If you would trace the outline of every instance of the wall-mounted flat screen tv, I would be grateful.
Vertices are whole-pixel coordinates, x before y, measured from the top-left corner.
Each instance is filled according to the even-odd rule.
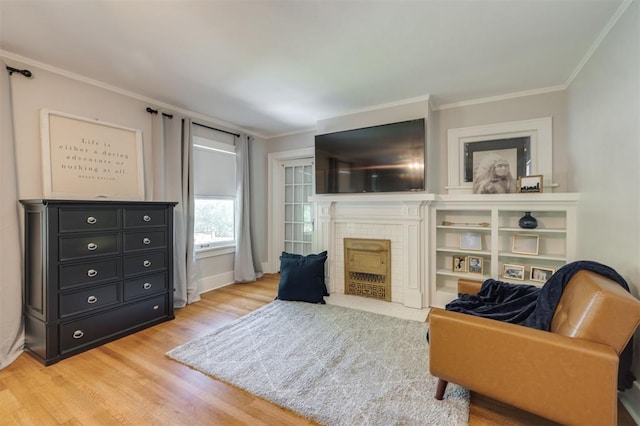
[[[425,118],[332,133],[315,135],[316,194],[419,191],[425,191]]]

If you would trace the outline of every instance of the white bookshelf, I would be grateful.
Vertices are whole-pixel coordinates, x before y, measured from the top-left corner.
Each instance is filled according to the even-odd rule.
[[[576,244],[576,211],[579,199],[579,194],[555,193],[535,193],[537,194],[471,195],[439,195],[430,205],[430,255],[429,280],[430,306],[443,307],[457,296],[457,282],[459,278],[469,278],[483,281],[489,278],[515,283],[542,285],[542,283],[528,280],[532,266],[555,270],[569,262],[575,260]],[[483,270],[481,274],[453,272],[453,258],[457,256],[477,256],[483,258]],[[538,236],[538,254],[522,254],[511,251],[514,235]],[[481,250],[469,250],[460,248],[461,233],[472,232],[478,235],[482,243]],[[521,281],[501,276],[505,263],[524,267],[525,279]],[[539,222],[536,229],[521,229],[517,222],[527,211]]]

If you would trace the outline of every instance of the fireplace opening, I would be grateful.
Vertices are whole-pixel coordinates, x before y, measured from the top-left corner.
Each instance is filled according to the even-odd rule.
[[[345,294],[360,296],[381,300],[391,301],[391,275],[390,252],[390,240],[344,238],[345,267]]]

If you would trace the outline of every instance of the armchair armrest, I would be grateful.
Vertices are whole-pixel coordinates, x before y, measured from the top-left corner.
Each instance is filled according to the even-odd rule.
[[[429,316],[430,340],[430,373],[435,376],[564,424],[580,423],[585,424],[615,424],[617,420],[617,402],[616,398],[618,357],[613,349],[605,345],[493,320],[433,308]]]

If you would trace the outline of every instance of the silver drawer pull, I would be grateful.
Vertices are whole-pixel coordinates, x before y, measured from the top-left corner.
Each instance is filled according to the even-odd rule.
[[[143,284],[143,288],[146,290],[151,289],[152,285],[152,284],[147,282]]]
[[[73,338],[75,339],[79,339],[83,337],[84,335],[83,331],[81,330],[77,330],[73,332]]]
[[[89,243],[87,246],[87,249],[91,251],[93,251],[97,249],[98,248],[97,244],[93,243]]]
[[[98,300],[99,299],[95,296],[92,295],[87,298],[87,303],[92,304],[97,302]]]
[[[151,217],[148,215],[144,215],[143,217],[143,221],[146,222],[147,222],[151,221]]]
[[[89,216],[86,221],[87,221],[88,224],[93,224],[97,223],[97,219],[95,217],[91,216]]]
[[[153,308],[154,310],[158,310],[159,309],[159,305],[154,305]]]
[[[149,238],[145,237],[145,239],[144,237],[142,241],[143,243],[143,244],[147,245],[151,243],[151,240]]]
[[[143,266],[146,267],[152,266],[151,265],[151,261],[147,260],[144,260],[143,262]]]
[[[98,273],[98,271],[94,269],[91,269],[87,271],[87,275],[90,277],[95,277]]]

